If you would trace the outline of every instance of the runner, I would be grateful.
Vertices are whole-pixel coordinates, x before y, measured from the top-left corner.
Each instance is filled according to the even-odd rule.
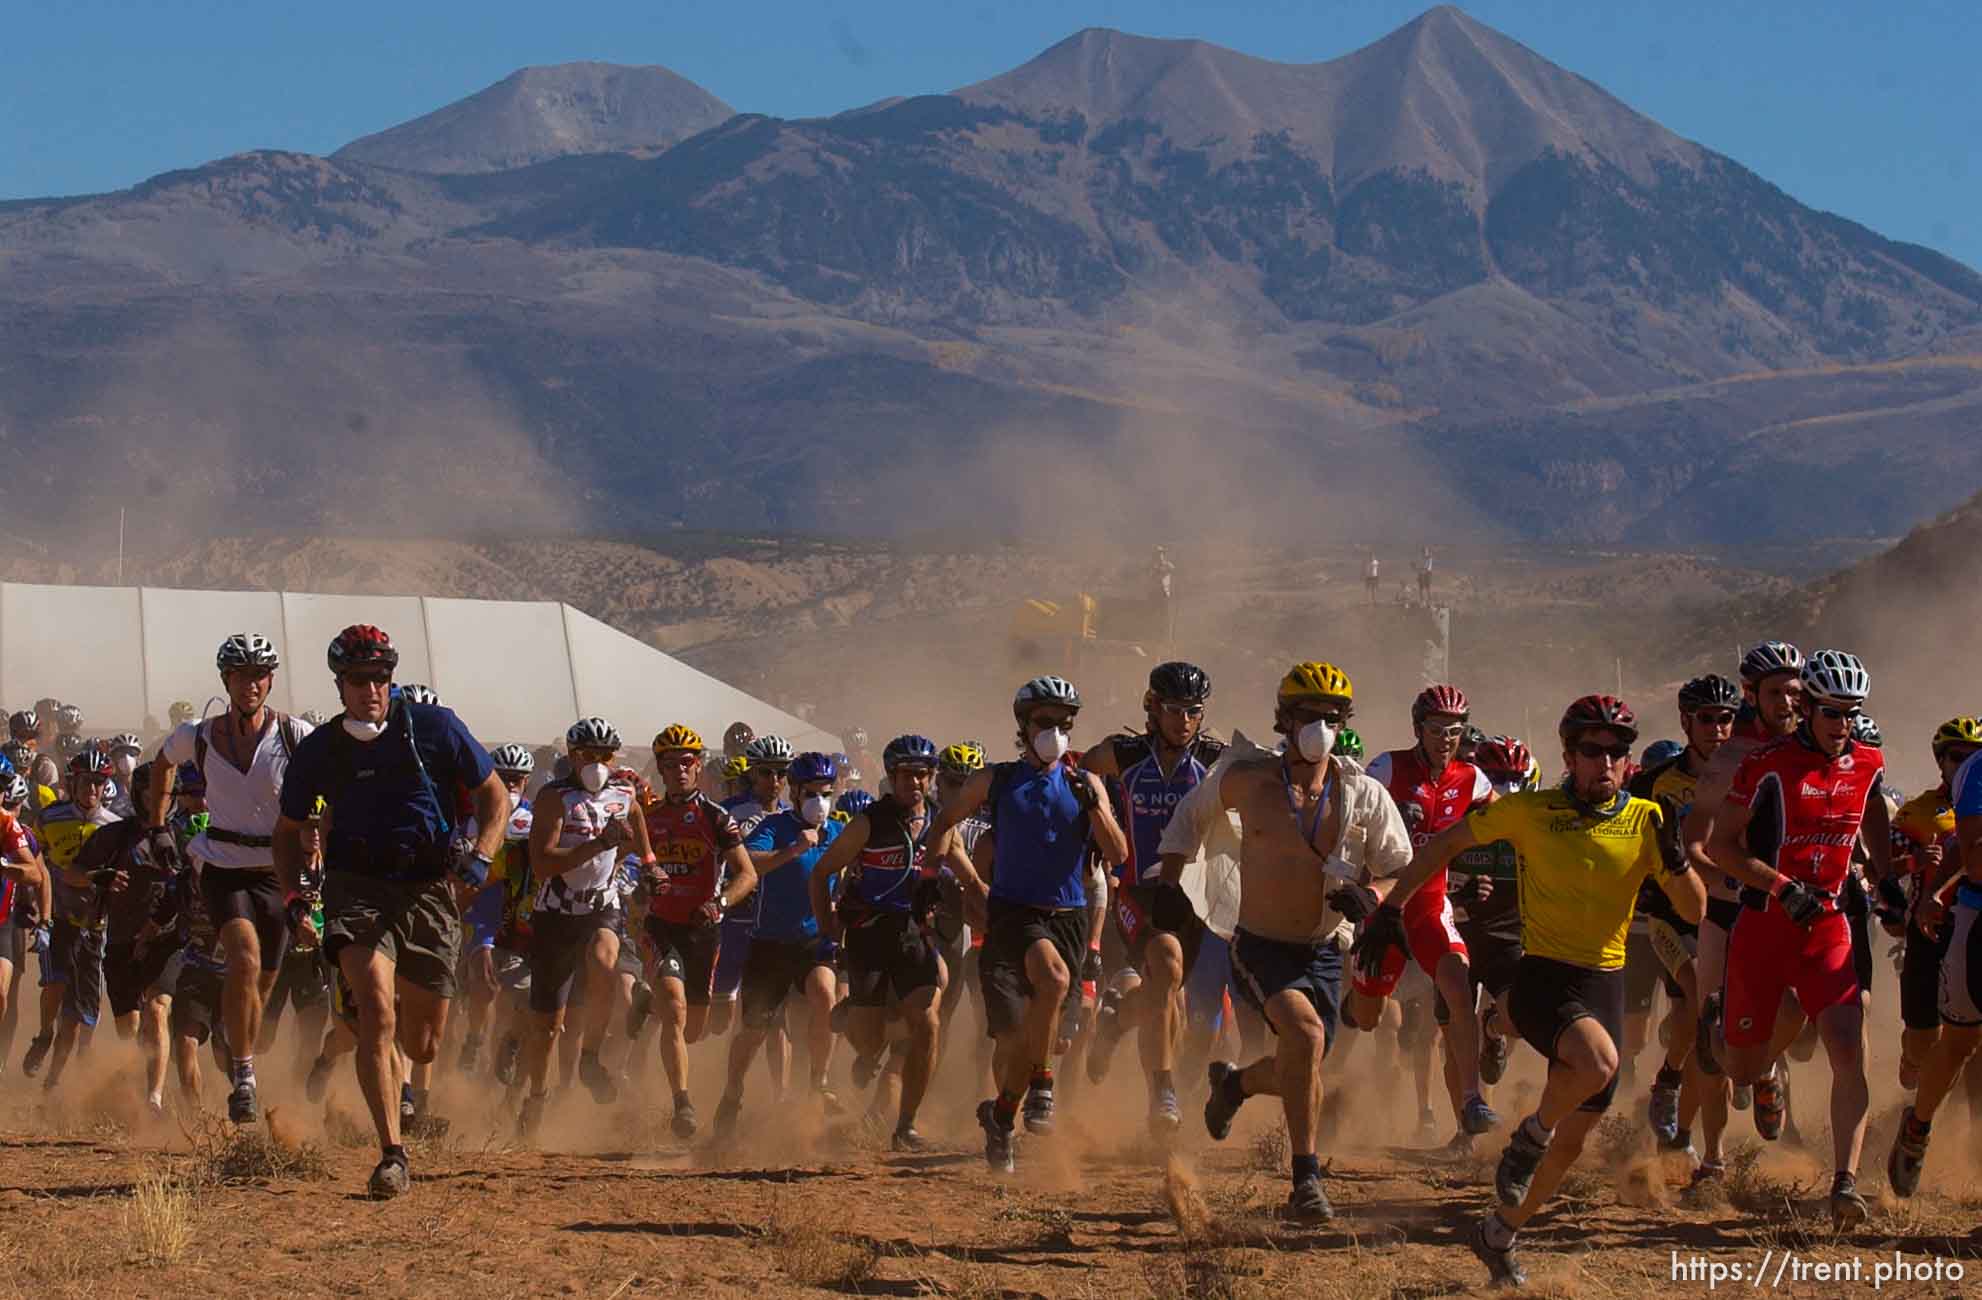
[[[75,869],[85,842],[104,827],[119,820],[105,804],[112,782],[108,757],[93,747],[84,747],[69,761],[68,799],[45,808],[40,819],[40,833],[53,887],[54,916],[43,966],[43,1030],[30,1045],[23,1071],[33,1077],[52,1041],[53,1053],[44,1087],[53,1091],[71,1054],[88,1049],[103,998],[103,918],[98,908],[95,882]]]
[[[1063,1005],[1084,962],[1088,927],[1085,882],[1090,841],[1110,864],[1125,862],[1129,848],[1099,779],[1064,762],[1082,699],[1072,684],[1056,676],[1041,676],[1022,685],[1012,700],[1021,759],[994,765],[971,777],[940,811],[925,840],[940,844],[951,829],[983,807],[994,839],[993,879],[987,884],[975,868],[954,858],[973,925],[983,921],[986,935],[979,970],[999,1094],[979,1104],[977,1118],[986,1135],[986,1162],[994,1169],[1011,1173],[1015,1167],[1015,1119],[1023,1101],[1028,1132],[1050,1133],[1054,1115],[1051,1057],[1057,1040]]]
[[[321,799],[327,811],[324,954],[340,972],[356,1003],[358,1041],[355,1069],[383,1151],[367,1187],[381,1200],[401,1194],[411,1185],[396,1102],[402,1083],[395,1045],[414,1063],[433,1061],[443,1036],[459,957],[461,903],[481,888],[502,841],[509,796],[483,748],[451,710],[392,699],[392,677],[400,659],[387,634],[371,625],[352,625],[330,642],[326,657],[344,709],[332,722],[304,737],[289,760],[273,835],[274,862],[283,885],[298,890],[307,860],[303,834]],[[452,808],[465,789],[480,833],[465,853],[452,850]]]
[[[658,864],[650,876],[651,897],[644,929],[648,976],[661,1022],[659,1054],[673,1094],[673,1134],[684,1140],[694,1137],[699,1121],[688,1092],[687,1045],[701,1040],[710,1021],[710,1000],[724,914],[752,893],[757,878],[740,829],[728,811],[700,791],[705,746],[700,736],[685,725],[672,724],[656,736],[653,746],[661,785],[659,798],[644,809],[644,822]]]
[[[29,925],[34,918],[52,913],[52,896],[47,873],[33,836],[21,820],[32,803],[28,780],[19,773],[13,773],[0,782],[0,1027],[0,1068],[11,1051],[19,1015],[17,988],[24,972]]]
[[[535,887],[529,868],[528,840],[533,822],[533,807],[522,795],[536,764],[527,747],[513,743],[499,746],[490,752],[491,764],[508,792],[510,807],[503,843],[490,872],[489,881],[463,916],[469,927],[464,959],[468,997],[467,1022],[457,1068],[465,1075],[477,1071],[483,1045],[493,1037],[499,1044],[495,1069],[513,1079],[521,1042],[510,993],[527,982],[527,924]],[[471,838],[480,832],[471,820],[461,828]]]
[[[1906,1108],[1888,1156],[1888,1178],[1895,1195],[1908,1198],[1917,1191],[1931,1134],[1932,1119],[1982,1042],[1982,763],[1972,751],[1948,781],[1955,830],[1942,841],[1944,854],[1951,851],[1961,865],[1937,888],[1922,895],[1913,924],[1927,936],[1945,929],[1948,937],[1940,988],[1941,1032],[1923,1061],[1914,1102]],[[1966,745],[1972,729],[1957,725],[1972,719],[1955,719],[1935,734],[1938,742],[1945,736],[1952,747]],[[1947,916],[1946,899],[1951,892],[1955,899],[1952,916]]]
[[[787,740],[769,734],[752,739],[746,749],[748,791],[744,796],[724,803],[741,832],[747,835],[764,816],[790,808],[786,799],[787,773],[795,752]],[[724,912],[706,1032],[720,1037],[735,1026],[745,963],[756,918],[757,899],[745,896],[736,910]],[[784,1077],[789,1069],[790,1043],[781,1025],[774,1027],[766,1047],[766,1063],[776,1077]]]
[[[938,880],[942,894],[936,931],[947,976],[940,1005],[939,1056],[946,1050],[963,1002],[974,998],[981,1017],[983,1003],[978,985],[977,962],[982,943],[982,932],[967,925],[956,857],[966,864],[974,863],[977,845],[989,825],[980,812],[959,822],[948,837],[931,852],[927,860],[939,864]],[[966,740],[947,745],[938,755],[935,800],[939,807],[955,799],[967,781],[986,766],[985,748],[977,741]],[[836,801],[836,818],[845,812],[845,820],[872,804],[874,798],[862,790],[850,790]],[[978,1039],[988,1072],[990,1038]]]
[[[1910,1092],[1919,1085],[1921,1070],[1941,1036],[1940,973],[1952,940],[1953,929],[1943,923],[1936,933],[1920,923],[1921,906],[1938,893],[1951,874],[1944,844],[1957,828],[1952,796],[1954,778],[1968,758],[1982,751],[1982,720],[1960,715],[1942,724],[1932,736],[1931,749],[1940,784],[1906,801],[1893,820],[1895,865],[1909,871],[1911,886],[1899,987],[1902,1023],[1900,1085]]]
[[[1643,922],[1647,948],[1673,1005],[1664,1030],[1664,1058],[1653,1083],[1648,1104],[1650,1126],[1663,1150],[1690,1151],[1693,1119],[1704,1114],[1703,1145],[1695,1178],[1717,1179],[1724,1169],[1722,1144],[1731,1092],[1725,1076],[1705,1074],[1694,1052],[1701,1020],[1701,983],[1696,958],[1699,929],[1674,911],[1664,892],[1648,885],[1642,888],[1633,928]],[[1726,677],[1710,674],[1688,680],[1677,692],[1677,706],[1685,742],[1676,753],[1648,767],[1628,784],[1632,795],[1668,805],[1682,819],[1691,811],[1699,782],[1733,730],[1742,695],[1738,685]],[[1631,947],[1627,941],[1627,984],[1630,979]],[[1627,990],[1627,1017],[1631,1003]]]
[[[1499,1208],[1482,1218],[1469,1243],[1497,1284],[1525,1285],[1526,1276],[1515,1254],[1515,1236],[1556,1190],[1616,1093],[1623,1012],[1623,966],[1627,929],[1641,883],[1655,878],[1681,917],[1697,921],[1704,911],[1705,890],[1679,846],[1673,810],[1627,794],[1620,779],[1638,734],[1634,715],[1620,699],[1588,695],[1570,704],[1558,725],[1568,776],[1562,787],[1510,794],[1443,831],[1421,849],[1370,920],[1356,946],[1358,965],[1376,970],[1387,952],[1405,944],[1408,901],[1467,847],[1505,839],[1519,852],[1523,953],[1506,1000],[1509,1018],[1525,1040],[1551,1063],[1538,1107],[1514,1131],[1495,1172]]]
[[[932,843],[928,797],[939,757],[932,741],[913,734],[897,737],[884,747],[882,761],[890,791],[853,818],[811,869],[810,899],[820,932],[842,948],[851,1001],[845,1032],[856,1054],[852,1080],[861,1087],[879,1071],[891,1016],[899,1016],[909,1037],[899,1049],[901,1094],[891,1145],[895,1151],[920,1152],[927,1144],[913,1125],[934,1070],[940,1023],[939,1001],[947,974],[926,922],[935,900],[923,887],[927,844]],[[837,904],[830,894],[834,876],[840,877]]]
[[[831,790],[837,778],[837,764],[823,753],[796,754],[788,773],[797,806],[761,818],[745,843],[757,876],[758,906],[742,983],[743,1023],[730,1045],[726,1088],[715,1115],[717,1139],[730,1138],[740,1112],[748,1067],[774,1027],[784,1022],[788,997],[796,991],[807,1015],[807,1061],[813,1091],[830,1114],[837,1106],[829,1090],[828,1068],[832,1041],[831,1021],[835,987],[832,938],[822,939],[812,897],[813,867],[841,833],[842,824],[831,820]]]
[[[1280,681],[1273,726],[1288,741],[1286,753],[1233,752],[1179,804],[1160,843],[1163,871],[1151,910],[1170,933],[1182,933],[1190,902],[1181,885],[1183,866],[1229,809],[1241,821],[1240,910],[1229,954],[1238,992],[1266,1019],[1278,1041],[1274,1053],[1243,1067],[1224,1060],[1209,1063],[1205,1125],[1212,1139],[1223,1141],[1248,1095],[1278,1095],[1285,1113],[1291,1161],[1290,1217],[1313,1222],[1330,1220],[1334,1213],[1322,1185],[1316,1132],[1322,1095],[1321,1065],[1335,1037],[1341,998],[1343,900],[1371,898],[1371,890],[1356,882],[1391,876],[1409,861],[1409,837],[1403,819],[1382,784],[1331,754],[1336,735],[1353,710],[1353,683],[1334,665],[1312,661],[1296,664]]]
[[[1762,1105],[1761,1083],[1773,1068],[1771,1038],[1785,990],[1794,992],[1805,1016],[1816,1022],[1832,1070],[1831,1123],[1835,1165],[1829,1208],[1841,1230],[1864,1222],[1869,1209],[1856,1187],[1856,1170],[1864,1134],[1868,1097],[1864,1052],[1864,1015],[1841,893],[1861,831],[1882,877],[1890,841],[1886,806],[1881,796],[1883,756],[1851,740],[1852,721],[1869,694],[1870,677],[1854,655],[1827,649],[1811,655],[1799,674],[1809,712],[1794,734],[1762,745],[1743,758],[1715,824],[1709,850],[1714,863],[1746,886],[1727,952],[1724,1013],[1728,1071],[1736,1081],[1757,1084],[1757,1111]]]
[[[533,1027],[524,1058],[531,1089],[518,1114],[518,1135],[533,1138],[546,1106],[550,1055],[559,1035],[572,1035],[579,1043],[577,1076],[600,1106],[617,1100],[617,1086],[599,1056],[610,1023],[620,942],[616,926],[622,903],[616,879],[622,850],[631,851],[646,869],[655,865],[645,818],[637,816],[635,790],[611,781],[613,762],[622,747],[619,731],[601,717],[576,720],[566,731],[566,747],[572,775],[552,781],[536,794],[528,843],[531,870],[538,887],[531,914],[530,999]],[[583,978],[582,1024],[575,1031],[567,1011],[575,981]],[[506,821],[510,795],[498,776],[504,796],[497,815]]]
[[[280,661],[274,644],[258,634],[234,634],[220,644],[215,662],[230,707],[204,722],[182,724],[167,737],[151,767],[150,800],[140,813],[153,834],[154,860],[164,862],[178,850],[165,818],[179,764],[190,763],[203,775],[211,821],[189,850],[203,861],[202,887],[212,891],[207,910],[218,921],[228,965],[223,995],[223,1033],[231,1051],[229,1117],[236,1125],[256,1122],[258,1109],[253,1053],[261,1038],[265,1002],[281,969],[300,908],[292,906],[275,872],[272,839],[285,774],[301,741],[312,732],[308,725],[266,707]]]
[[[1081,766],[1117,784],[1129,845],[1129,859],[1116,873],[1113,910],[1127,960],[1101,1000],[1095,1037],[1087,1059],[1088,1078],[1097,1085],[1105,1078],[1113,1052],[1126,1028],[1136,1025],[1149,1092],[1149,1126],[1160,1135],[1175,1132],[1182,1120],[1174,1078],[1186,1017],[1185,987],[1207,930],[1194,911],[1182,933],[1172,933],[1152,923],[1152,896],[1162,883],[1160,841],[1175,808],[1225,752],[1225,743],[1203,733],[1205,709],[1212,688],[1207,674],[1193,663],[1171,662],[1152,668],[1143,700],[1146,727],[1143,734],[1116,734],[1085,752]]]
[[[1446,1046],[1448,1098],[1463,1134],[1477,1135],[1492,1131],[1500,1119],[1481,1094],[1479,1022],[1472,1012],[1474,996],[1467,947],[1457,928],[1443,870],[1415,895],[1405,915],[1409,951],[1393,950],[1381,971],[1354,975],[1346,1019],[1353,1025],[1373,1028],[1409,957],[1432,978],[1437,996],[1449,1015],[1439,1022]],[[1478,807],[1491,803],[1498,795],[1478,766],[1457,756],[1470,719],[1470,702],[1457,687],[1436,683],[1423,689],[1410,706],[1415,747],[1379,754],[1368,764],[1367,775],[1385,786],[1400,811],[1416,849]],[[1357,923],[1365,919],[1351,908],[1349,919]],[[1465,1007],[1466,1014],[1449,1016],[1452,1007]]]

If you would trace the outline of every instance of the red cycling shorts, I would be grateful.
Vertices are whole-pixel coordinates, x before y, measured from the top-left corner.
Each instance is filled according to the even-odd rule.
[[[1822,915],[1807,931],[1789,919],[1779,904],[1772,901],[1766,911],[1743,908],[1728,939],[1722,1018],[1729,1047],[1755,1047],[1769,1043],[1784,994],[1793,990],[1805,1015],[1813,1020],[1827,1009],[1857,1000],[1859,992],[1848,919],[1835,911]]]
[[[1457,929],[1452,907],[1441,880],[1426,883],[1405,905],[1403,919],[1409,960],[1414,961],[1429,975],[1435,976],[1440,960],[1450,952],[1466,959],[1469,950]],[[1388,997],[1393,993],[1403,973],[1406,960],[1406,952],[1393,949],[1386,956],[1380,975],[1369,979],[1358,972],[1351,980],[1355,993],[1378,998]]]

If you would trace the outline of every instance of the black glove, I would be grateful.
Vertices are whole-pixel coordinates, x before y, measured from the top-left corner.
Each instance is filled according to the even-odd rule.
[[[1101,954],[1096,950],[1090,949],[1083,963],[1081,977],[1082,983],[1100,984],[1104,977],[1104,971]]]
[[[1669,798],[1661,797],[1658,801],[1662,814],[1658,845],[1664,870],[1669,875],[1681,875],[1693,869],[1692,863],[1685,851],[1682,832],[1682,815],[1677,807]]]
[[[1787,916],[1799,926],[1809,926],[1822,915],[1824,908],[1824,899],[1802,882],[1787,879],[1774,895]]]
[[[1068,784],[1077,802],[1083,811],[1091,811],[1097,806],[1098,798],[1093,788],[1091,775],[1083,769],[1076,768],[1069,772]]]
[[[1181,935],[1188,932],[1197,920],[1190,898],[1179,883],[1160,883],[1153,888],[1150,903],[1150,916],[1157,929],[1168,933]]]
[[[1905,888],[1897,876],[1888,874],[1880,880],[1876,887],[1878,898],[1877,915],[1882,922],[1903,922],[1909,907],[1909,902]]]
[[[145,842],[153,865],[159,870],[175,873],[183,868],[177,837],[169,826],[158,826],[147,830]]]
[[[1372,888],[1355,882],[1345,882],[1326,895],[1327,900],[1345,918],[1353,924],[1361,924],[1377,911],[1382,901]]]
[[[1367,978],[1374,978],[1380,975],[1389,952],[1406,946],[1401,908],[1379,906],[1368,919],[1351,949],[1351,954],[1360,973]]]

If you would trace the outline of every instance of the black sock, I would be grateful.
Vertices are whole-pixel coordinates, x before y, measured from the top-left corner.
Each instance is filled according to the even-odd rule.
[[[1320,1178],[1320,1162],[1317,1154],[1297,1154],[1292,1157],[1292,1181],[1297,1185],[1310,1178]]]
[[[1656,1082],[1667,1087],[1678,1087],[1683,1081],[1683,1069],[1668,1065],[1661,1065],[1657,1073]]]
[[[1030,1077],[1029,1086],[1031,1090],[1049,1092],[1053,1090],[1054,1083],[1052,1069],[1047,1065],[1040,1065],[1035,1067]]]
[[[1497,1251],[1505,1251],[1512,1248],[1517,1231],[1503,1219],[1497,1211],[1488,1215],[1483,1223],[1483,1235],[1488,1246]]]
[[[1675,1144],[1682,1149],[1691,1145],[1691,1132],[1689,1128],[1681,1127],[1676,1130],[1675,1139]]]
[[[407,1153],[403,1144],[393,1144],[382,1146],[382,1162],[391,1162],[403,1165],[407,1164]]]

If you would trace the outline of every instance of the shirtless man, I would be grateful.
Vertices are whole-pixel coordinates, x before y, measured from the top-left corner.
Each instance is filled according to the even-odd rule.
[[[1343,904],[1374,906],[1374,893],[1358,881],[1397,875],[1411,860],[1411,840],[1401,814],[1383,785],[1331,755],[1335,735],[1352,711],[1352,685],[1344,673],[1327,663],[1303,662],[1288,672],[1277,691],[1275,729],[1289,741],[1285,756],[1259,751],[1228,756],[1180,803],[1161,841],[1162,880],[1152,898],[1155,923],[1171,933],[1183,932],[1190,904],[1181,884],[1182,871],[1220,814],[1236,811],[1241,824],[1240,911],[1231,946],[1232,984],[1264,1017],[1278,1039],[1275,1053],[1243,1068],[1222,1060],[1211,1062],[1204,1122],[1214,1140],[1225,1139],[1246,1097],[1261,1094],[1281,1097],[1292,1156],[1289,1217],[1326,1222],[1334,1213],[1322,1187],[1316,1141],[1321,1095],[1321,1062],[1336,1034],[1341,996]]]

